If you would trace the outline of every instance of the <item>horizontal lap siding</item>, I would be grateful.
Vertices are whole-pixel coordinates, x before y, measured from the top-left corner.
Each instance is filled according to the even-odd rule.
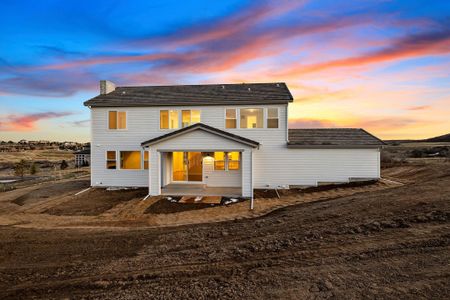
[[[271,158],[260,152],[255,153],[255,188],[262,188],[268,185],[272,187],[287,185],[315,185],[319,182],[344,182],[353,177],[362,178],[379,178],[379,153],[378,149],[291,149],[279,147],[278,151],[279,155],[275,158]]]
[[[239,187],[242,185],[242,181],[241,170],[232,170],[228,171],[224,170],[214,170],[214,165],[213,161],[203,160],[203,178],[206,185],[212,187]]]
[[[170,107],[132,107],[115,109],[101,108],[91,108],[92,140],[91,176],[93,185],[112,186],[148,186],[149,178],[147,170],[108,170],[104,167],[106,163],[105,156],[106,150],[141,150],[140,143],[167,133],[172,130],[159,130],[159,109],[170,109]],[[254,108],[279,107],[280,129],[225,129],[225,107],[235,108],[238,106],[218,106],[172,107],[177,110],[188,109],[197,109],[201,111],[201,122],[205,124],[243,136],[261,143],[261,149],[255,151],[264,153],[271,150],[267,145],[274,144],[285,145],[286,139],[286,105],[257,105],[253,106],[239,106],[243,108]],[[238,145],[237,149],[249,149],[244,145],[215,136],[209,136],[193,140],[178,138],[180,142],[178,146],[184,149],[194,149],[199,147],[195,144],[207,145],[217,149],[233,149]],[[107,130],[108,121],[107,117],[109,110],[127,111],[127,130]],[[249,176],[244,176],[247,181],[245,189],[250,190]],[[276,152],[266,153],[270,156],[278,155]],[[163,147],[158,144],[159,149]]]

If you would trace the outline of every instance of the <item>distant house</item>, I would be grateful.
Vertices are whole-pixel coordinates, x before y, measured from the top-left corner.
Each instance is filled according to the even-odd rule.
[[[75,167],[79,167],[88,166],[90,165],[90,148],[85,148],[85,149],[78,151],[74,153],[75,157]]]
[[[117,87],[112,82],[102,81],[100,87],[101,94],[83,103],[91,109],[92,145],[91,186],[149,187],[149,195],[198,193],[214,195],[235,195],[253,198],[253,189],[287,188],[299,186],[315,186],[320,184],[380,178],[380,149],[384,142],[360,128],[288,129],[288,106],[294,100],[286,84],[279,82],[271,83]]]

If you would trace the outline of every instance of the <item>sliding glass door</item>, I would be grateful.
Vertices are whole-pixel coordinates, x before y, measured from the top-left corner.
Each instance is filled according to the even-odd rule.
[[[173,152],[172,160],[173,164],[173,181],[187,181],[202,182],[202,152]]]

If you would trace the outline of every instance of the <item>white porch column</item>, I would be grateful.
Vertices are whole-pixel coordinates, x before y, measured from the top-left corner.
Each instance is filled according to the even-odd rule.
[[[251,157],[252,151],[250,150],[244,150],[241,155],[241,159],[242,179],[242,196],[245,197],[252,197],[252,165],[251,167],[252,162]]]
[[[157,151],[155,147],[151,147],[149,153],[149,159],[150,163],[149,166],[149,194],[152,196],[160,195],[161,193],[161,154]]]

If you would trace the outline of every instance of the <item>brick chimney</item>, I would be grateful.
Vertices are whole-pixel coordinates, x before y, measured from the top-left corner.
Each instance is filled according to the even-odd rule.
[[[116,86],[113,82],[106,80],[100,80],[100,95],[107,94],[114,91],[116,87]]]

